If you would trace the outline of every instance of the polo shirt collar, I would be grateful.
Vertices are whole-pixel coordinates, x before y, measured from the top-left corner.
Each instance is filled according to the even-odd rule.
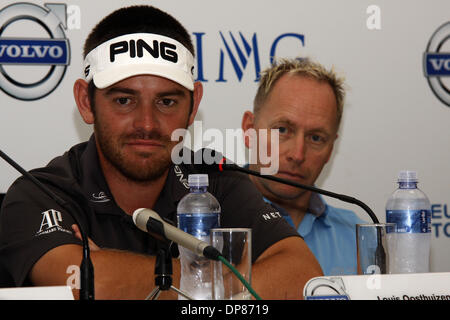
[[[80,159],[81,164],[80,166],[82,171],[80,185],[91,206],[96,213],[105,214],[123,215],[124,213],[115,203],[114,199],[107,184],[100,165],[94,134],[92,134],[87,144],[87,146]]]
[[[169,169],[165,184],[157,200],[153,209],[155,211],[162,217],[172,220],[175,224],[176,218],[177,206],[180,200],[189,192],[188,179],[187,180],[188,175],[187,168],[181,165],[172,165]]]
[[[322,198],[319,194],[312,192],[308,208],[307,213],[316,217],[323,217],[327,216],[327,208],[326,204]],[[264,200],[269,203],[273,205],[276,209],[279,209],[282,215],[289,215],[287,211],[275,203],[271,202],[271,201],[264,197]]]
[[[320,195],[316,193],[312,193],[309,204],[309,208],[307,213],[305,215],[298,228],[299,234],[303,237],[307,236],[311,231],[313,227],[314,223],[322,223],[326,228],[332,227],[328,217],[328,207],[323,199]]]
[[[310,198],[309,207],[297,230],[302,237],[304,237],[310,233],[313,227],[314,223],[318,222],[322,223],[326,227],[332,227],[328,217],[328,207],[322,197],[322,196],[316,193],[312,193]],[[294,226],[293,222],[288,212],[283,208],[265,198],[264,199],[265,201],[271,203],[285,218],[292,226]]]
[[[308,212],[318,217],[322,216],[327,214],[326,209],[326,205],[324,201],[320,195],[318,193],[312,192],[310,198]]]
[[[301,236],[305,236],[300,232],[300,228],[306,235],[310,232],[313,224],[316,219],[320,217],[326,227],[331,227],[331,223],[327,217],[328,213],[328,208],[326,204],[321,195],[317,194],[319,193],[312,192],[308,207],[309,207],[302,221],[299,226],[298,230]],[[285,209],[281,207],[264,197],[262,198],[269,203],[283,215],[288,222],[293,226],[295,226],[289,214]],[[244,168],[248,169],[250,164],[245,164]]]

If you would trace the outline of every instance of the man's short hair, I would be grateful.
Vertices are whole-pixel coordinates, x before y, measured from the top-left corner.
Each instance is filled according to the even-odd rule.
[[[83,59],[94,49],[101,44],[107,41],[123,35],[135,33],[150,33],[157,34],[169,37],[178,41],[185,47],[195,56],[195,50],[190,35],[180,22],[170,15],[163,11],[152,6],[141,5],[126,7],[116,10],[101,20],[92,30],[85,41],[83,53]],[[88,95],[93,107],[93,111],[95,114],[95,106],[94,97],[96,88],[93,81],[91,80],[88,87]]]
[[[194,49],[190,35],[180,22],[170,15],[157,8],[150,6],[143,5],[139,6],[132,6],[119,9],[113,12],[101,20],[92,30],[85,42],[84,47],[84,52],[83,57],[85,58],[89,52],[104,42],[122,35],[137,33],[151,33],[166,36],[176,40],[182,44],[195,56]]]
[[[337,113],[337,121],[338,127],[342,117],[345,94],[344,83],[344,78],[338,76],[333,69],[328,70],[322,65],[307,58],[298,59],[282,59],[276,62],[270,67],[262,71],[257,92],[254,101],[254,106],[253,111],[256,117],[275,84],[283,75],[287,74],[310,78],[322,82],[328,83],[331,87],[336,97]]]

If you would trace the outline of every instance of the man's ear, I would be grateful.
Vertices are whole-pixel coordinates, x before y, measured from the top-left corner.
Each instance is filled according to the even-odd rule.
[[[201,100],[203,95],[203,87],[201,82],[196,82],[194,83],[193,100],[193,106],[192,111],[189,118],[188,126],[190,126],[193,122],[197,113],[199,106]]]
[[[94,115],[88,93],[88,83],[82,79],[78,79],[74,84],[73,90],[74,96],[79,112],[83,119],[85,123],[90,124],[94,124]]]
[[[253,113],[249,111],[246,111],[243,115],[242,122],[241,126],[244,133],[244,142],[246,147],[249,148],[250,148],[250,140],[249,129],[254,129],[254,122],[255,118]]]

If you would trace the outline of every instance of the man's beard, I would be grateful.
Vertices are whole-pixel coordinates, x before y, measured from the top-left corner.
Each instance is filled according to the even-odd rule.
[[[107,127],[102,126],[95,122],[94,126],[97,142],[104,156],[109,163],[126,178],[132,181],[140,183],[150,182],[156,180],[164,175],[172,163],[171,158],[171,148],[172,142],[169,136],[166,136],[155,130],[149,132],[139,131],[129,134],[121,136],[115,139],[110,135]],[[143,152],[127,154],[123,147],[125,143],[136,139],[145,139],[159,142],[166,147],[157,152]]]

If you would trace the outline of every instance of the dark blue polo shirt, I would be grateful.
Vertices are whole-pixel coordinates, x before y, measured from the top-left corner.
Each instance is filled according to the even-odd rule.
[[[0,215],[0,262],[12,276],[17,286],[30,285],[28,275],[33,265],[48,251],[58,246],[69,244],[82,244],[73,236],[71,225],[75,223],[72,214],[92,240],[100,247],[153,255],[156,251],[157,240],[139,229],[133,224],[132,217],[124,212],[115,202],[104,177],[99,163],[94,136],[87,142],[76,145],[63,155],[54,159],[45,167],[30,171],[33,175],[69,204],[69,208],[62,208],[27,179],[23,177],[16,180],[10,188],[3,202]],[[252,229],[252,260],[254,261],[269,247],[279,240],[299,234],[273,208],[263,200],[262,196],[245,174],[234,172],[213,172],[208,169],[188,164],[182,164],[171,166],[164,186],[153,209],[162,217],[172,221],[176,226],[176,211],[178,202],[189,192],[187,178],[189,174],[200,173],[208,173],[209,177],[208,191],[218,199],[222,210],[220,223],[222,227],[243,227]],[[71,211],[72,215],[68,214],[67,210]]]

